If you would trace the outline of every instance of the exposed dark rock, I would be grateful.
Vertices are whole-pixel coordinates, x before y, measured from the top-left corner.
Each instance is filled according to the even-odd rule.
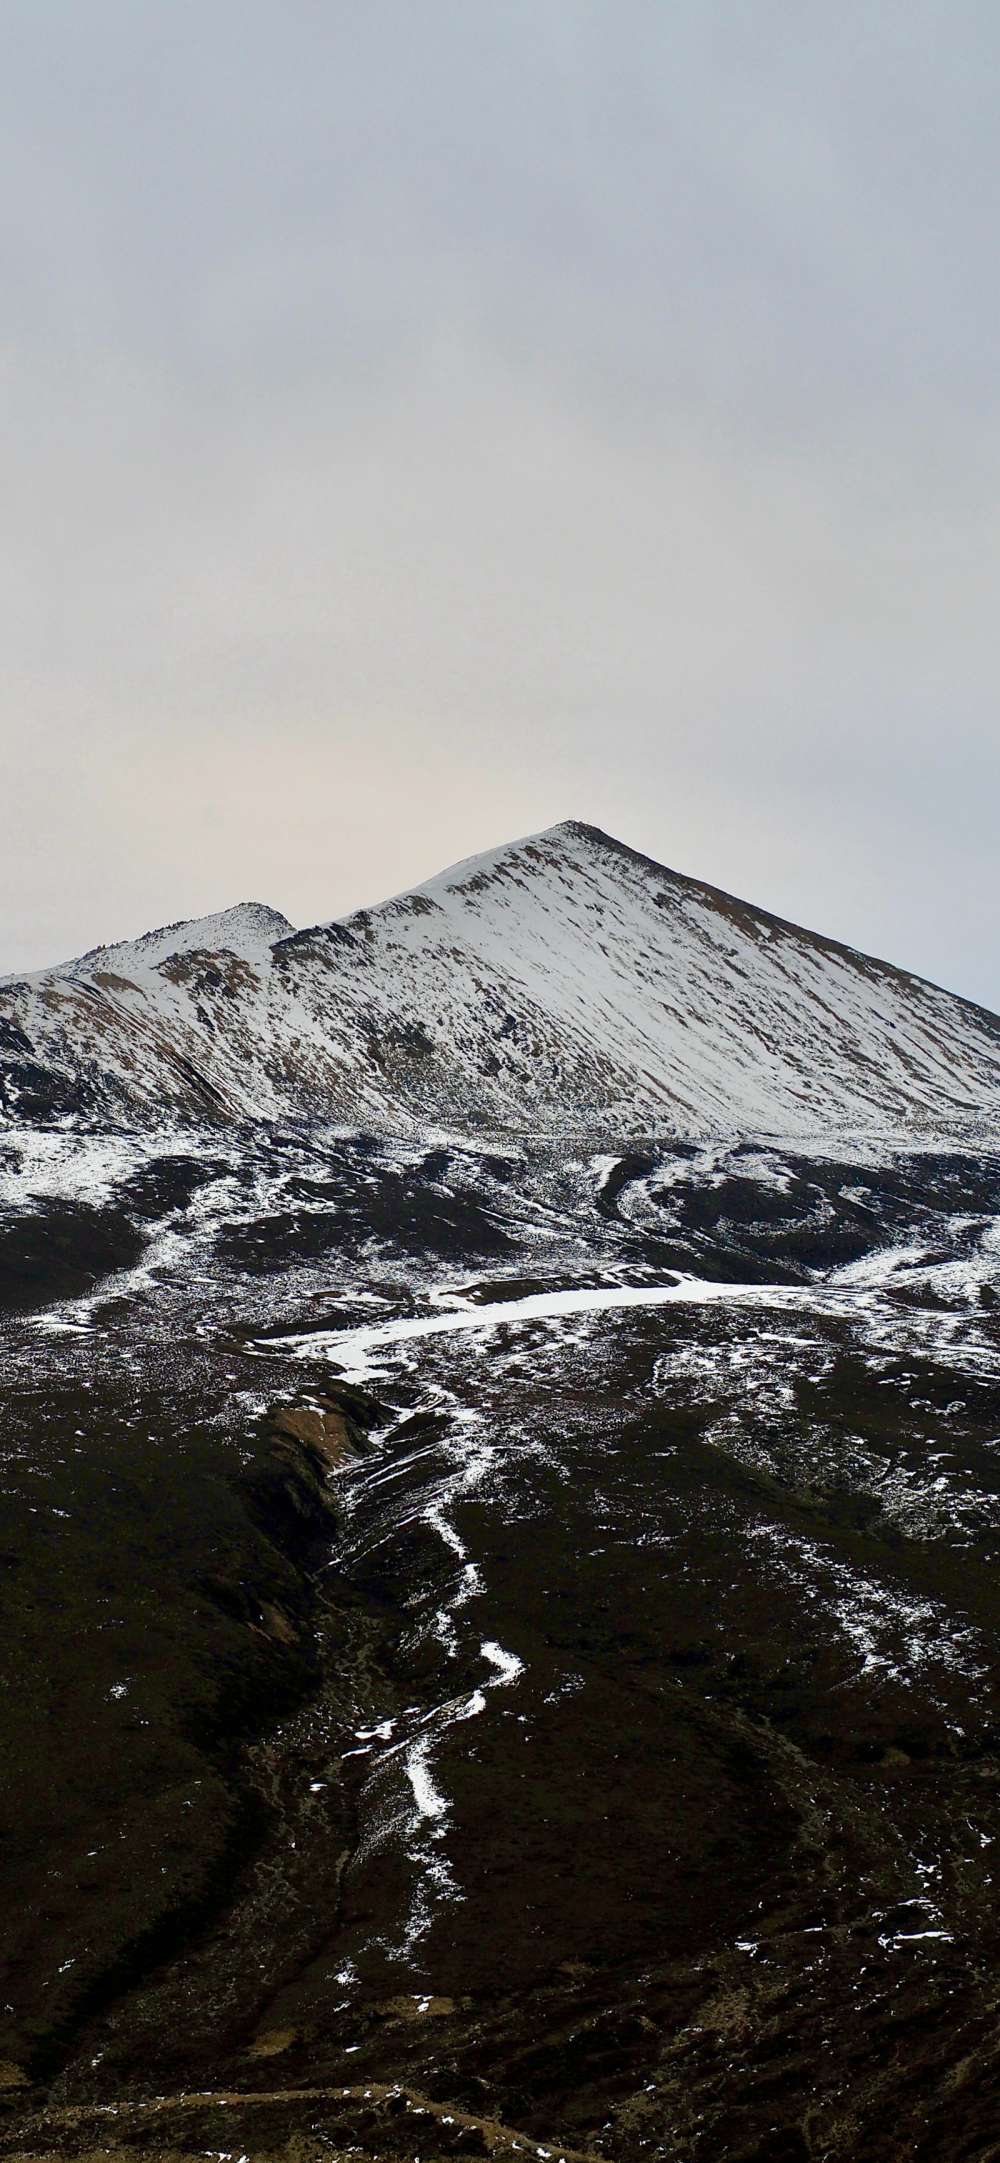
[[[9,1400],[3,1418],[8,1453],[23,1430],[46,1437],[40,1466],[18,1475],[16,1454],[8,1463],[3,1533],[5,1709],[0,1828],[6,1883],[1,1943],[9,2011],[0,2021],[0,2059],[35,2076],[53,2070],[81,2024],[178,1951],[218,1905],[266,1836],[267,1808],[242,1765],[241,1746],[317,1686],[313,1595],[303,1564],[336,1522],[320,1459],[288,1435],[240,1449],[173,1405],[106,1387]]]
[[[100,1207],[81,1202],[52,1200],[0,1222],[0,1310],[32,1309],[89,1291],[107,1274],[133,1266],[142,1254],[145,1237],[127,1212],[118,1206]]]

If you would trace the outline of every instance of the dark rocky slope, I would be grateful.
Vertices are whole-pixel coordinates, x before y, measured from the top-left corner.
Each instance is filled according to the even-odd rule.
[[[999,1920],[991,1861],[1000,1807],[1000,1667],[994,1555],[1000,1551],[1000,1348],[992,1292],[997,1161],[942,1155],[852,1162],[643,1144],[569,1171],[559,1157],[451,1157],[347,1138],[270,1135],[243,1197],[239,1244],[216,1136],[208,1181],[148,1156],[121,1176],[148,1242],[138,1265],[58,1308],[9,1317],[4,1425],[7,1704],[4,1949],[6,2153],[244,2153],[515,2154],[512,2142],[615,2157],[987,2155],[997,2076],[994,2000]],[[376,1380],[359,1379],[358,1325],[400,1330],[435,1316],[442,1282],[482,1327],[375,1346]],[[522,1315],[525,1300],[673,1283],[678,1297],[651,1311]],[[328,1211],[329,1237],[267,1254],[288,1185]],[[423,1197],[419,1213],[385,1211],[385,1192]]]

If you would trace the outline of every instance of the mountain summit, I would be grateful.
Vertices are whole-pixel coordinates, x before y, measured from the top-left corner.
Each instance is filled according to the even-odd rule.
[[[572,821],[480,855],[375,908],[296,933],[279,913],[256,903],[152,934],[0,986],[0,1099],[11,1120],[83,1115],[103,1120],[316,1118],[381,1126],[403,1120],[542,1132],[604,1124],[696,1134],[740,1130],[789,1135],[847,1128],[907,1135],[995,1115],[1000,1106],[1000,1019],[955,995],[657,864],[591,826]]]

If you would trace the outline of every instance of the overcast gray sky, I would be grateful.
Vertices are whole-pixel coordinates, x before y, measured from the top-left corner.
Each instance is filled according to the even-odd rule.
[[[464,855],[571,815],[587,818],[669,863],[1000,1006],[999,342],[1000,14],[994,4],[775,0],[47,0],[0,0],[0,732],[0,968],[33,967],[163,922],[256,897],[305,924],[384,897]]]

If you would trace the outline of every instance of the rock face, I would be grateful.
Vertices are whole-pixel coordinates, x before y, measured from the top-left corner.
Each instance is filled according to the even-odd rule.
[[[464,862],[415,890],[339,921],[295,933],[280,914],[255,903],[87,955],[64,966],[0,984],[0,1101],[11,1119],[240,1121],[292,1116],[396,1127],[408,1121],[551,1132],[615,1121],[619,1131],[814,1133],[845,1128],[890,1134],[931,1133],[994,1118],[1000,1106],[1000,1019],[916,977],[787,923],[641,856],[592,827],[572,822]]]

